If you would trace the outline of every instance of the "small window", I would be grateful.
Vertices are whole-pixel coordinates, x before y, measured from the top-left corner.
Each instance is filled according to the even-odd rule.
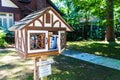
[[[37,30],[39,31],[33,30],[28,30],[28,53],[34,53],[39,52],[48,51],[48,41],[47,43],[48,37],[48,31],[41,31]]]
[[[10,14],[8,15],[12,17],[14,15]]]
[[[13,26],[13,19],[9,19],[9,27]]]
[[[3,26],[6,31],[7,29],[7,19],[5,17],[3,20]]]
[[[6,14],[0,13],[0,16],[6,16]]]
[[[45,49],[45,33],[31,33],[30,36],[30,50],[41,49]]]

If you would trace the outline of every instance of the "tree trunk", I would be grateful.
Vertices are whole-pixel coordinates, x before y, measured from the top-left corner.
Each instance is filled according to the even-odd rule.
[[[89,36],[89,30],[90,32],[89,23],[89,18],[87,12],[85,12],[85,20],[84,33],[84,39],[87,40],[88,40]]]
[[[107,23],[106,36],[106,40],[109,42],[115,42],[114,28],[114,0],[106,0],[107,8],[106,12],[107,10],[107,18],[106,16]]]

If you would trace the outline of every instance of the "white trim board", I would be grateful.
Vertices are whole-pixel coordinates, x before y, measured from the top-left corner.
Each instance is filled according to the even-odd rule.
[[[8,7],[17,8],[19,7],[15,5],[12,1],[8,0],[1,0],[1,5],[4,7]]]

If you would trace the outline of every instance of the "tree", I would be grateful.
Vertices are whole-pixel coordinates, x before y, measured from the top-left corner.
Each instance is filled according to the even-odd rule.
[[[120,4],[119,6],[120,0],[58,0],[60,4],[61,2],[63,2],[62,4],[65,6],[60,9],[64,12],[62,13],[68,14],[65,17],[65,18],[73,27],[73,28],[77,29],[78,25],[80,25],[80,20],[84,20],[84,25],[86,26],[84,26],[86,29],[84,36],[85,39],[89,38],[88,37],[87,33],[88,33],[87,29],[89,28],[89,23],[91,23],[93,22],[90,22],[90,18],[96,16],[94,17],[98,17],[96,18],[100,20],[99,21],[98,25],[106,28],[106,29],[105,33],[106,31],[105,37],[106,35],[106,40],[109,42],[115,41],[115,35],[114,26],[114,22],[118,24],[120,24],[120,18],[119,20],[120,14],[119,15],[120,11]],[[61,7],[61,5],[58,6]],[[114,9],[115,7],[115,11]]]
[[[114,42],[115,41],[114,28],[114,0],[106,0],[107,8],[106,7],[107,14],[106,18],[107,22],[106,35],[106,40],[109,42]]]

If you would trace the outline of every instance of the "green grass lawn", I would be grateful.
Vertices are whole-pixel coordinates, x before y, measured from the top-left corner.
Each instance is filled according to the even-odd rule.
[[[55,61],[54,65],[53,63],[52,66],[52,75],[51,75],[47,77],[48,79],[46,80],[120,80],[120,71],[112,69],[97,65],[86,62],[79,60],[68,57],[66,57],[61,55],[59,56],[52,56],[51,59],[52,57]],[[18,56],[16,52],[12,51],[6,51],[4,52],[0,52],[0,80],[33,80],[33,71],[34,67],[33,63],[33,59],[30,59],[25,61]]]
[[[120,43],[119,42],[115,43],[111,43],[96,41],[82,41],[78,42],[68,42],[68,48],[75,50],[82,51],[80,52],[85,52],[98,55],[109,57],[113,58],[120,59]]]

